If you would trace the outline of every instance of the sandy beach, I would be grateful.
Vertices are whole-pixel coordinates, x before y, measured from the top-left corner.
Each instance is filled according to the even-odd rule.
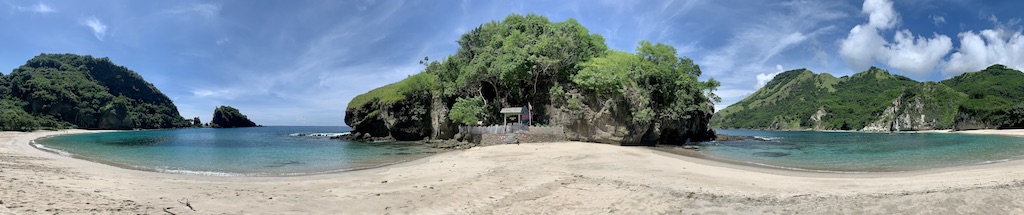
[[[792,214],[796,213],[881,214],[1024,214],[1024,161],[1018,161],[900,173],[838,174],[799,172],[743,166],[678,155],[641,147],[624,147],[601,144],[568,142],[488,146],[448,152],[413,161],[380,168],[349,172],[291,177],[224,177],[169,174],[125,169],[45,152],[28,145],[31,140],[49,135],[93,131],[72,130],[36,132],[0,132],[0,214],[309,214],[684,214]],[[967,131],[971,133],[1021,135],[1023,131]]]

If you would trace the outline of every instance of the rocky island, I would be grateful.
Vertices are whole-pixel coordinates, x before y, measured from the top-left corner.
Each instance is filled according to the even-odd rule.
[[[239,110],[230,106],[221,106],[214,109],[213,117],[210,123],[210,127],[217,128],[225,128],[248,127],[254,127],[259,126],[251,120],[249,120],[247,116],[243,114],[241,114]]]

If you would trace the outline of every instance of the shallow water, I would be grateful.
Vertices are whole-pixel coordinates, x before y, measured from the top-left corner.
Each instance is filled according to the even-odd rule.
[[[768,141],[728,141],[703,143],[703,152],[711,157],[764,166],[789,169],[828,172],[894,172],[1002,162],[1013,160],[1024,159],[1024,138],[1010,136],[936,133],[879,133],[788,131],[726,130],[717,130],[718,133],[742,136],[754,136]]]
[[[341,133],[347,131],[347,127],[307,126],[274,126],[268,127],[218,129],[207,128],[113,132],[56,136],[35,140],[37,146],[65,155],[128,168],[162,172],[205,175],[234,176],[238,175],[259,176],[298,175],[344,171],[376,167],[428,156],[439,151],[422,145],[408,142],[376,143],[351,142],[323,137],[305,137],[297,134],[330,133]]]

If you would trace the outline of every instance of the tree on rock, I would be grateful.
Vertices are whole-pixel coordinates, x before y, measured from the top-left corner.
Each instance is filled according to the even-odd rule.
[[[229,106],[221,106],[215,109],[213,117],[210,123],[210,127],[219,128],[251,127],[257,126],[256,124],[247,118],[247,116],[240,113],[239,110]]]

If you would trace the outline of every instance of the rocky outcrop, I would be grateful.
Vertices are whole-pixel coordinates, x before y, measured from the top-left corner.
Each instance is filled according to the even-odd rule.
[[[218,128],[225,128],[248,127],[255,127],[258,125],[251,120],[250,121],[246,115],[240,113],[240,111],[230,106],[220,106],[214,110],[213,118],[212,118],[210,123],[211,127]]]
[[[431,132],[430,139],[452,139],[458,132],[458,127],[448,117],[450,111],[449,102],[447,102],[442,98],[438,96],[434,96],[432,99],[430,112]]]
[[[654,145],[659,144],[680,145],[692,142],[709,140],[714,138],[714,133],[707,126],[713,113],[705,111],[692,111],[688,120],[671,121],[655,120],[648,122],[635,122],[630,112],[630,107],[625,98],[596,96],[585,97],[581,96],[577,98],[586,98],[580,108],[571,108],[562,101],[552,101],[552,105],[545,106],[549,118],[552,124],[563,126],[568,140],[625,145]],[[713,109],[713,104],[709,102],[704,107],[708,110]]]
[[[964,94],[956,92],[947,86],[932,82],[926,82],[921,84],[915,89],[909,89],[892,101],[891,105],[885,108],[875,121],[869,124],[861,130],[866,131],[887,132],[904,131],[919,131],[924,130],[947,129],[956,126],[953,121],[954,115],[957,111],[957,105],[965,98]]]
[[[810,120],[813,126],[812,128],[816,130],[820,130],[825,128],[822,124],[822,119],[829,114],[824,108],[825,107],[819,107],[818,111],[814,114],[810,116],[809,120]]]
[[[382,102],[375,100],[366,103],[359,107],[346,110],[345,123],[353,128],[349,139],[360,140],[373,140],[378,141],[391,139],[401,141],[411,141],[422,140],[432,136],[441,137],[450,137],[446,135],[453,135],[451,123],[446,120],[439,120],[439,118],[447,118],[447,107],[442,108],[433,105],[436,100],[432,99],[430,94],[409,94],[405,99],[391,103]],[[434,131],[438,131],[436,135]]]
[[[962,111],[958,111],[956,118],[953,124],[952,129],[958,131],[967,130],[988,129],[993,129],[999,127],[983,120],[978,119],[972,115],[961,110]]]

